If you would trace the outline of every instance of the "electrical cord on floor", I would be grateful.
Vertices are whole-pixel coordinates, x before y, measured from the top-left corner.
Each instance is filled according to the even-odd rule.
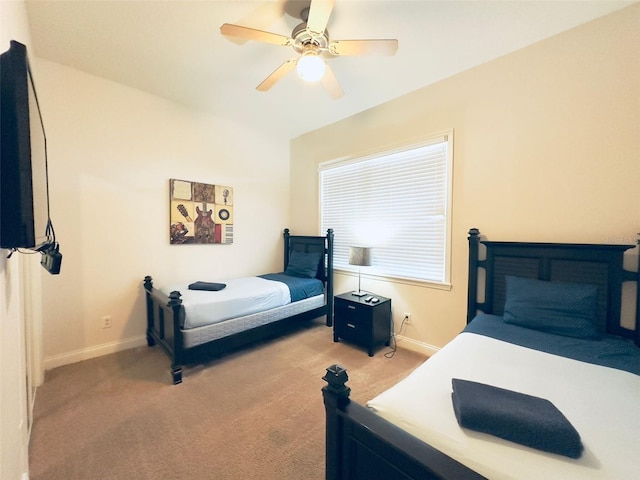
[[[391,320],[391,334],[390,343],[391,351],[385,353],[384,356],[387,358],[393,358],[397,349],[397,343],[395,337],[396,336],[394,326],[394,322],[392,317]],[[409,319],[407,315],[405,315],[401,323],[400,328],[397,335],[401,334],[402,330],[406,323]]]

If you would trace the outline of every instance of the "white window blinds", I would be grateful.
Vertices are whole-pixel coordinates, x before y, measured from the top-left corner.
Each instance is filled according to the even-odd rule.
[[[452,134],[398,150],[364,158],[322,165],[320,169],[321,232],[333,227],[335,233],[334,252],[334,264],[337,268],[354,269],[348,265],[349,246],[372,246],[373,265],[365,270],[373,274],[440,283],[449,282],[448,255],[449,210],[451,183],[451,153]]]

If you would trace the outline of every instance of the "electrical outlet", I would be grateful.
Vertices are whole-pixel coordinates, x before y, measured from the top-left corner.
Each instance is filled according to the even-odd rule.
[[[108,316],[103,316],[102,319],[102,328],[104,329],[113,327],[112,326],[112,318],[109,314]]]
[[[407,312],[405,312],[404,315],[403,320],[405,324],[410,324],[411,322],[411,313]]]

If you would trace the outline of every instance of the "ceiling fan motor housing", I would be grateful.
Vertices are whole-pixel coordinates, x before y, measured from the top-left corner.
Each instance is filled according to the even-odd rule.
[[[303,22],[295,27],[292,32],[291,38],[293,39],[293,48],[299,53],[303,52],[305,46],[311,45],[315,46],[317,50],[328,51],[329,39],[327,30],[319,34],[311,31],[307,29],[307,23]]]

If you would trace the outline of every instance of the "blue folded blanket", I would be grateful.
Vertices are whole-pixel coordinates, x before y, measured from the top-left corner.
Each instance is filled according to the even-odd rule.
[[[224,289],[226,286],[226,284],[220,283],[210,282],[198,281],[189,285],[188,288],[191,290],[217,291]]]
[[[454,410],[458,423],[462,427],[492,435],[533,448],[574,458],[579,458],[584,450],[579,434],[567,419],[549,400],[485,384],[454,378],[452,382],[453,390],[452,397]]]

